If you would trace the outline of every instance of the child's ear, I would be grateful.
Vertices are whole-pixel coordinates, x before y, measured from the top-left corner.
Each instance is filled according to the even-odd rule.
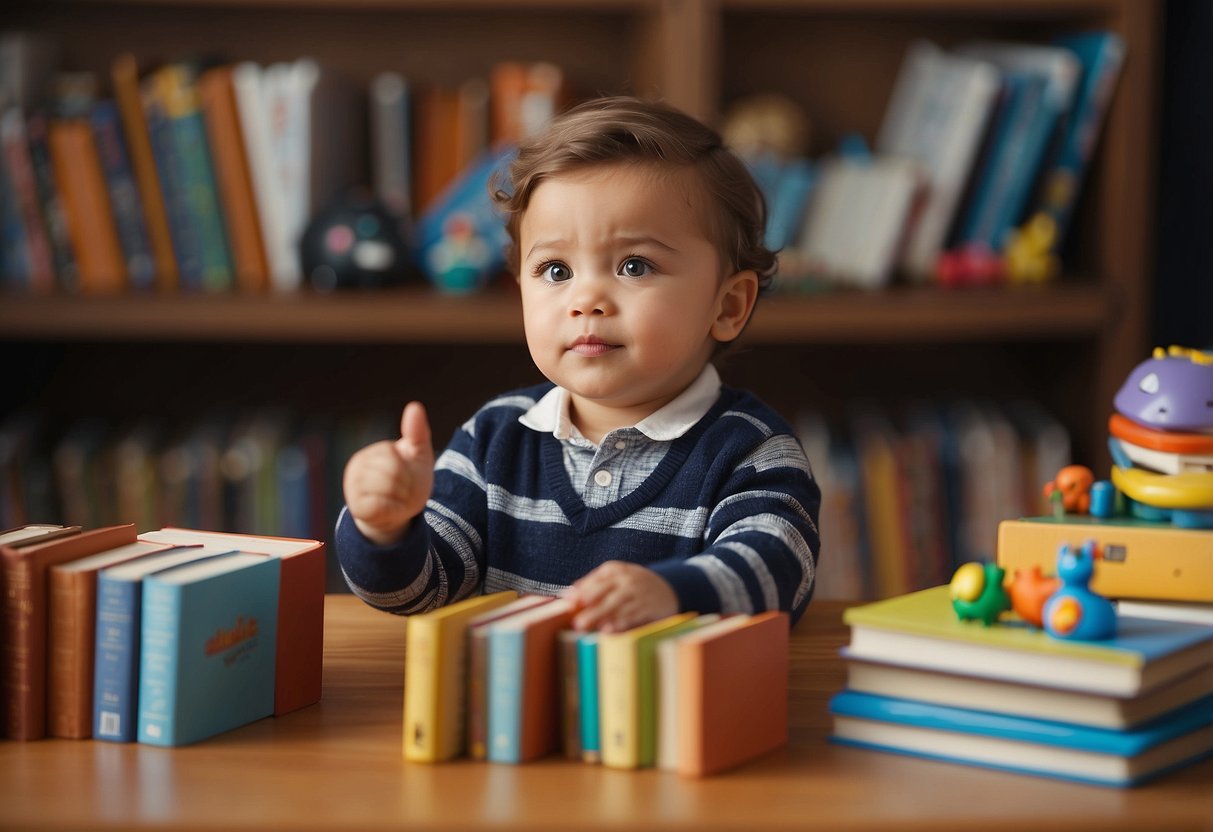
[[[758,278],[754,270],[743,270],[728,277],[722,282],[718,295],[716,309],[716,317],[709,332],[718,343],[731,341],[739,336],[747,323],[755,305],[758,293]]]

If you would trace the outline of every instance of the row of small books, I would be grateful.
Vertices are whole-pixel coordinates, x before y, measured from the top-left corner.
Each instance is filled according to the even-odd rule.
[[[325,567],[324,544],[313,540],[259,537],[170,528],[138,534],[132,524],[88,530],[45,523],[0,532],[0,572],[5,590],[2,632],[4,735],[8,739],[85,738],[174,746],[192,743],[270,715],[280,716],[320,700]]]
[[[738,765],[787,743],[788,618],[785,613],[719,616],[684,613],[620,633],[582,633],[570,629],[574,610],[568,600],[506,591],[476,597],[409,618],[406,635],[403,755],[411,761],[438,762],[462,756],[502,763],[525,763],[560,751],[567,757],[624,769],[656,767],[688,776],[709,775]]]
[[[848,666],[847,688],[832,698],[833,740],[841,744],[931,759],[1115,787],[1131,786],[1213,755],[1213,625],[1120,615],[1116,637],[1099,641],[1060,640],[1015,618],[988,626],[976,621],[960,621],[952,610],[948,586],[941,586],[847,610],[843,620],[852,627],[850,645],[842,651]]]
[[[52,105],[11,106],[4,114],[5,177],[14,211],[4,250],[8,288],[40,292],[56,290],[105,293],[158,288],[214,291],[298,287],[300,280],[298,241],[309,218],[343,188],[357,183],[356,129],[362,122],[353,92],[310,58],[263,67],[253,62],[205,67],[189,62],[169,63],[141,75],[134,54],[122,53],[111,64],[112,97],[99,95],[99,80],[90,73],[57,73]]]
[[[950,251],[981,251],[991,257],[1003,254],[1028,218],[1044,217],[1052,233],[1042,240],[1042,255],[1057,259],[1124,59],[1124,41],[1110,30],[1066,34],[1049,43],[967,42],[946,50],[924,40],[911,44],[902,63],[872,153],[844,150],[818,164],[800,231],[781,257],[784,272],[862,288],[884,286],[899,272],[916,282],[952,278],[940,268],[941,256]],[[798,188],[796,177],[789,175],[781,187]],[[773,207],[785,203],[774,194]]]

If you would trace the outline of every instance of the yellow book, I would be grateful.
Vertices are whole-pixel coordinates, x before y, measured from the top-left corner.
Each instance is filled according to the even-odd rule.
[[[475,597],[426,613],[411,616],[407,622],[406,635],[403,756],[410,761],[436,762],[450,759],[462,753],[465,745],[464,724],[466,661],[465,638],[468,621],[476,616],[514,600],[518,595],[513,590]]]
[[[600,635],[598,650],[602,764],[616,768],[635,768],[654,765],[656,756],[656,730],[655,709],[656,687],[655,652],[659,641],[688,629],[698,614],[688,611],[623,632]]]
[[[1087,540],[1093,540],[1100,546],[1103,556],[1097,564],[1090,586],[1093,591],[1108,597],[1193,602],[1213,602],[1213,530],[1186,529],[1158,523],[1127,519],[1105,520],[1071,515],[1062,520],[1047,517],[1002,521],[998,531],[998,563],[1013,577],[1015,570],[1038,565],[1045,574],[1055,574],[1058,550],[1062,544],[1080,545]]]

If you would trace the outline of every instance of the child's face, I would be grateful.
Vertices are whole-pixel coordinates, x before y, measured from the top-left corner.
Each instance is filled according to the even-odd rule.
[[[672,400],[695,379],[712,353],[714,335],[724,341],[736,335],[719,328],[722,300],[735,276],[725,280],[716,245],[708,237],[703,204],[706,196],[693,171],[617,164],[574,171],[543,181],[534,192],[519,227],[520,279],[526,335],[531,355],[544,376],[571,392],[575,419],[591,409],[627,410],[626,418],[639,420]]]

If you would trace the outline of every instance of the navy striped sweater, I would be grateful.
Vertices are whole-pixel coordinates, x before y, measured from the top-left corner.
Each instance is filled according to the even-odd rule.
[[[653,473],[631,493],[600,508],[587,508],[568,478],[558,439],[522,425],[517,419],[553,386],[549,383],[511,393],[489,402],[456,433],[436,464],[434,488],[421,522],[414,521],[404,541],[380,547],[363,537],[344,508],[336,526],[336,551],[348,585],[369,605],[404,615],[433,609],[478,593],[510,589],[554,595],[605,561],[622,560],[647,565],[672,584],[682,611],[750,613],[775,609],[789,611],[793,624],[803,612],[812,594],[819,543],[817,520],[821,495],[801,446],[784,420],[752,395],[725,387],[709,412],[671,445]]]

